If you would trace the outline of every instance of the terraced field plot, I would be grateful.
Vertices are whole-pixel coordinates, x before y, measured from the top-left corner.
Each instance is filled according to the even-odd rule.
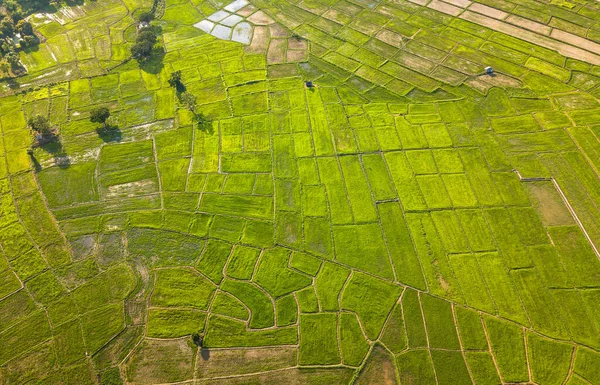
[[[594,1],[331,0],[277,1],[167,0],[156,7],[164,55],[143,64],[126,60],[136,36],[135,14],[154,6],[149,0],[107,0],[29,17],[37,31],[47,38],[37,51],[21,54],[29,73],[1,90],[0,117],[2,155],[0,159],[0,384],[394,384],[409,385],[516,384],[600,385],[600,4]],[[32,141],[26,120],[42,113],[60,130],[60,145],[27,151]],[[168,80],[175,70],[209,123],[201,128]],[[97,106],[109,107],[116,130],[108,135],[88,118]]]

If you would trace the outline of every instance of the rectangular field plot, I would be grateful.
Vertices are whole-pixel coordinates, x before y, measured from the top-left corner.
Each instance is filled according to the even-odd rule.
[[[342,226],[333,226],[334,241],[338,257],[338,261],[373,273],[379,276],[389,278],[393,278],[393,273],[385,243],[382,237],[380,228],[378,224],[362,224],[364,225]],[[366,255],[372,256],[371,260],[367,261],[364,257]]]
[[[49,168],[38,174],[39,179],[47,199],[50,206],[59,206],[68,205],[74,203],[80,203],[98,200],[98,193],[96,185],[95,176],[96,162],[91,162],[73,165],[67,169],[55,168]]]
[[[148,317],[148,336],[159,338],[175,338],[190,334],[202,330],[206,315],[200,311],[192,310],[175,309],[171,310],[155,309],[150,309]]]
[[[450,253],[460,253],[469,251],[469,245],[457,216],[455,215],[454,211],[446,210],[442,211],[437,211],[431,212],[431,216],[446,250]]]
[[[469,180],[468,179],[465,174],[445,174],[441,176],[454,207],[458,208],[467,207],[474,207],[478,206],[478,201],[474,193]]]
[[[205,194],[202,199],[200,205],[200,211],[212,213],[233,215],[251,218],[264,219],[271,219],[273,215],[273,200],[271,197],[253,196],[229,195]]]
[[[433,175],[429,176],[418,176],[416,179],[427,204],[428,207],[432,209],[447,208],[452,207],[452,202],[447,192],[443,181],[439,175]]]
[[[318,314],[314,315],[301,315],[300,320],[300,346],[299,363],[305,365],[318,363],[323,364],[334,364],[340,362],[339,351],[337,339],[337,316],[334,314]]]
[[[271,155],[267,153],[249,153],[225,154],[221,156],[221,168],[223,172],[272,172]]]

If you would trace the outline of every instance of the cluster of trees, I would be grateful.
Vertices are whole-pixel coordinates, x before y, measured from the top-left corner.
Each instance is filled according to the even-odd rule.
[[[142,62],[148,59],[151,55],[153,51],[155,45],[157,41],[157,36],[153,29],[149,27],[144,27],[139,30],[136,40],[135,44],[131,47],[131,51],[132,57]]]
[[[150,11],[142,11],[137,17],[138,21],[141,23],[145,23],[147,24],[151,22],[154,18],[154,16],[152,12]]]
[[[38,10],[46,8],[50,5],[54,3],[58,3],[58,0],[2,0],[0,2],[6,7],[13,7],[16,5],[20,7],[25,14],[29,14]]]
[[[9,68],[14,70],[19,64],[19,60],[18,49],[36,45],[40,42],[33,30],[32,25],[24,19],[24,13],[20,3],[13,0],[0,0],[0,60],[2,63],[2,71],[7,73]]]

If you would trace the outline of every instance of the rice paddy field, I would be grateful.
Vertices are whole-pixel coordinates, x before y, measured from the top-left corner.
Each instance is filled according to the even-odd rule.
[[[28,17],[43,40],[38,47],[20,53],[28,74],[0,85],[0,384],[167,384],[214,385],[218,384],[599,385],[600,376],[600,3],[590,0],[166,0],[98,0]],[[164,52],[141,64],[128,59],[137,34],[136,14],[155,8],[154,26],[160,30],[159,44]],[[26,120],[42,114],[60,131],[60,142],[29,150],[33,138]],[[208,123],[200,126],[168,80],[176,70]],[[110,135],[90,120],[90,110],[106,106],[112,114]]]

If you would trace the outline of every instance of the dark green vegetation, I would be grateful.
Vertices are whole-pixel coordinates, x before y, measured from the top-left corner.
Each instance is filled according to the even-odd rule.
[[[47,0],[35,0],[32,2],[25,1],[5,0],[0,3],[0,79],[7,77],[12,77],[21,74],[26,70],[20,62],[19,56],[19,52],[24,50],[31,49],[38,44],[40,39],[34,32],[32,24],[24,17],[34,9],[38,9],[48,5]]]
[[[224,26],[238,22],[234,14],[209,35],[193,25],[237,4],[218,0],[105,0],[30,16],[31,26],[43,36],[38,47],[18,54],[29,73],[0,86],[0,384],[368,384],[439,385],[490,384],[587,385],[600,383],[600,103],[600,5],[591,1],[466,1],[254,0],[235,14],[245,17],[251,29],[226,36]],[[32,147],[32,133],[60,133],[60,139]],[[493,66],[496,76],[482,75],[486,66]]]

